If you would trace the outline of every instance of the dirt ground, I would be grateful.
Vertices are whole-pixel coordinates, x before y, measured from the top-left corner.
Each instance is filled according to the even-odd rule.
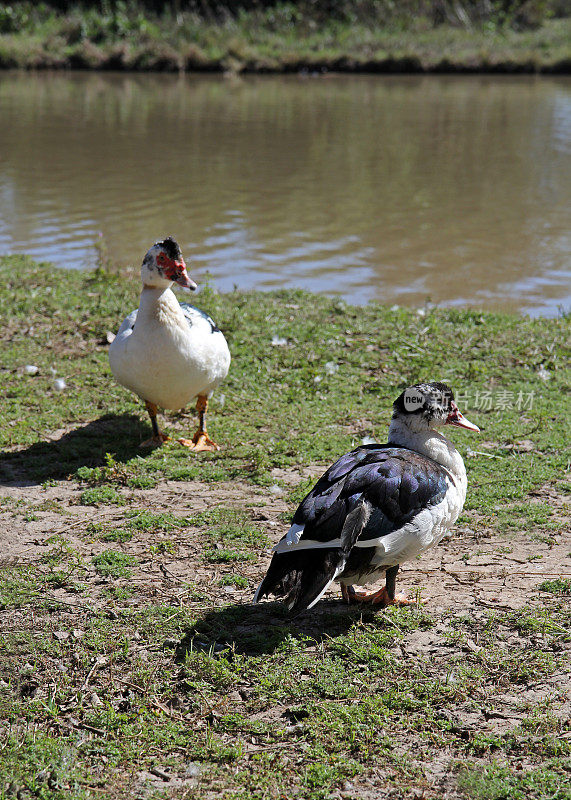
[[[397,587],[418,599],[433,611],[481,607],[515,610],[541,603],[546,594],[536,590],[541,581],[571,576],[571,532],[548,544],[534,540],[527,530],[509,538],[470,524],[470,519],[462,525],[457,525],[452,536],[414,562],[401,565]],[[83,506],[79,504],[81,489],[75,484],[63,481],[52,487],[7,485],[0,488],[0,496],[14,501],[0,507],[0,567],[35,562],[44,555],[51,537],[61,535],[88,561],[109,545],[85,535],[87,525],[94,522],[116,525],[124,518],[124,506]],[[188,529],[182,535],[137,533],[131,541],[119,545],[124,552],[137,557],[138,565],[132,573],[141,595],[161,595],[165,601],[177,586],[193,581],[216,605],[230,601],[248,603],[269,562],[270,546],[258,563],[239,567],[239,572],[250,581],[247,590],[228,586],[221,592],[217,584],[221,567],[205,565]],[[288,509],[283,495],[241,482],[207,484],[198,482],[167,481],[150,490],[123,490],[129,507],[158,513],[168,511],[183,518],[214,507],[253,508],[253,519],[259,527],[264,528],[271,543],[276,543],[288,528],[282,516]],[[318,465],[301,470],[275,470],[275,479],[293,486],[306,476],[319,476],[323,468]],[[547,501],[568,521],[569,511],[564,498],[550,487],[537,493],[537,500]],[[150,546],[165,537],[177,540],[177,550],[172,556],[155,559],[148,555]],[[55,591],[69,603],[80,602],[77,595],[63,589]],[[33,508],[34,519],[25,519],[25,514],[16,513],[19,508]],[[339,596],[336,587],[326,594],[331,598]]]

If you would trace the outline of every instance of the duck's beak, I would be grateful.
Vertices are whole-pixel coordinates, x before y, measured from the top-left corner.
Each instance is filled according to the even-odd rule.
[[[445,424],[448,424],[467,429],[473,431],[478,432],[480,431],[479,427],[474,424],[464,417],[454,402],[452,404],[452,409],[448,416]]]
[[[172,261],[166,273],[168,278],[182,287],[193,291],[197,289],[197,284],[189,277],[184,260],[182,258],[177,261]]]

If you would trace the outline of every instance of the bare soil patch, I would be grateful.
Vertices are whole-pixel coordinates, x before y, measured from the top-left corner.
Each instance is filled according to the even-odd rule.
[[[284,492],[277,485],[269,490],[242,482],[208,484],[197,481],[164,481],[154,488],[142,490],[120,489],[126,505],[85,506],[80,504],[82,488],[69,480],[48,487],[11,485],[0,488],[0,565],[29,564],[41,559],[54,536],[64,536],[83,558],[90,558],[105,549],[105,545],[85,532],[91,522],[117,527],[124,519],[125,509],[167,512],[184,518],[215,507],[248,509],[255,523],[266,532],[270,545],[261,553],[258,562],[231,568],[249,579],[248,590],[227,586],[222,593],[217,584],[220,575],[230,571],[227,566],[205,567],[201,547],[193,538],[191,529],[172,534],[138,532],[119,548],[138,558],[132,574],[141,594],[163,592],[176,583],[197,582],[212,603],[247,602],[269,563],[271,548],[288,528],[283,516],[289,511]],[[532,529],[502,535],[476,524],[472,526],[469,519],[456,527],[452,536],[414,562],[403,564],[398,579],[399,587],[434,611],[482,606],[490,608],[518,609],[543,602],[545,594],[537,589],[543,581],[571,577],[571,536],[568,525],[548,543],[534,538]],[[569,522],[569,504],[565,497],[551,487],[544,487],[530,502],[542,500],[557,508],[557,518]],[[293,486],[302,479],[320,474],[324,467],[317,465],[295,470],[273,470],[276,480]],[[164,538],[175,539],[177,550],[170,557],[154,558],[149,555],[149,548]],[[338,597],[338,589],[331,589],[326,596]]]

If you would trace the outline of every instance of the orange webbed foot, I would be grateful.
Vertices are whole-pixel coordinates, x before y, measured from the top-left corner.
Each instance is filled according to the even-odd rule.
[[[393,603],[396,605],[404,606],[409,605],[416,605],[418,601],[408,598],[405,592],[398,592],[395,596]]]
[[[165,442],[170,440],[169,436],[160,432],[159,434],[152,437],[146,440],[139,445],[141,448],[145,447],[156,447],[160,446]]]
[[[198,431],[193,437],[192,440],[182,438],[178,440],[180,444],[196,452],[205,451],[218,451],[221,447],[210,438],[206,432],[202,431]]]
[[[341,583],[341,589],[342,595],[346,602],[350,604],[355,603],[366,603],[378,606],[382,608],[391,605],[411,605],[416,602],[409,599],[404,593],[400,592],[393,597],[392,599],[386,587],[382,587],[379,591],[356,590],[353,586],[346,586]]]

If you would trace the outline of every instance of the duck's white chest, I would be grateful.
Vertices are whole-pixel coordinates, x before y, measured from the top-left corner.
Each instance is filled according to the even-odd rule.
[[[213,331],[209,322],[197,312],[191,323],[185,316],[173,294],[169,291],[151,303],[141,304],[133,326],[122,326],[110,349],[109,357],[112,371],[118,381],[145,400],[166,408],[182,408],[197,394],[209,394],[227,374],[230,361],[230,356],[224,336],[217,330]]]

